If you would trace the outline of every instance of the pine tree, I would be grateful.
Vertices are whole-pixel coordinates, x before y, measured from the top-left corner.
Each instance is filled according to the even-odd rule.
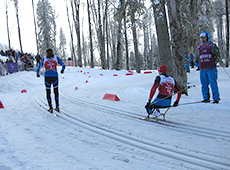
[[[59,37],[60,42],[59,45],[59,50],[60,56],[59,57],[63,60],[65,61],[67,56],[66,55],[66,38],[64,33],[62,29],[63,28],[60,28]]]
[[[56,29],[55,14],[53,8],[49,2],[48,0],[39,0],[37,4],[37,8],[36,10],[37,16],[38,34],[38,42],[41,56],[43,56],[46,54],[46,50],[49,48],[54,49],[52,50],[56,51],[55,45],[56,39]]]

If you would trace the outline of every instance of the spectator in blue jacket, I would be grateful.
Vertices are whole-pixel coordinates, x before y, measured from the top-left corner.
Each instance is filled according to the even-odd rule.
[[[216,63],[219,62],[220,54],[219,50],[216,44],[212,43],[211,40],[210,35],[208,31],[202,31],[200,35],[201,44],[198,47],[199,54],[200,58],[199,57],[200,75],[200,79],[202,87],[203,102],[207,103],[211,101],[210,100],[209,85],[210,85],[212,91],[213,103],[219,103],[220,98],[217,81],[218,76],[218,72],[216,67]]]
[[[194,57],[192,53],[190,53],[190,64],[193,69],[194,67],[194,60],[193,62],[194,58]]]
[[[195,64],[195,66],[198,68],[195,70],[199,71],[200,70],[199,67],[199,57],[198,53],[196,53]]]
[[[187,54],[185,53],[184,52],[185,64],[186,70],[189,74],[190,70],[189,63],[189,58]]]

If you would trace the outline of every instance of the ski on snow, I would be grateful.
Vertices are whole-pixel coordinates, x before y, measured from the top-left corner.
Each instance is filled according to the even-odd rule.
[[[168,126],[170,126],[170,124],[178,125],[180,124],[169,121],[164,120],[158,117],[156,117],[158,118],[154,117],[149,118],[145,116],[141,117],[133,117],[133,118],[144,121],[154,123],[161,125]]]
[[[40,104],[39,105],[39,106],[51,114],[57,117],[59,117],[56,113],[52,112],[51,112],[45,108],[45,107]]]
[[[163,119],[162,122],[160,118],[159,120],[161,121],[156,121],[156,119],[144,117],[145,118],[137,117],[132,117],[139,120],[140,120],[149,122],[159,124],[160,125],[169,126],[171,126],[165,123],[164,123]]]

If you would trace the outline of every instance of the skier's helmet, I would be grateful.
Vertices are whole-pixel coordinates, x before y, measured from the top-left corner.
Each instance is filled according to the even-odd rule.
[[[164,65],[163,65],[159,67],[158,71],[162,73],[166,73],[167,71],[167,67]]]

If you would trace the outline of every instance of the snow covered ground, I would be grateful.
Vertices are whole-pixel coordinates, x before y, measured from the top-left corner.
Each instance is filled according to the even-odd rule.
[[[230,169],[230,94],[229,85],[230,79],[226,73],[230,74],[230,69],[218,67],[219,75],[218,82],[221,98],[220,104],[203,103],[180,105],[175,108],[170,108],[166,116],[167,122],[161,124],[143,121],[134,117],[142,118],[147,115],[144,107],[148,99],[150,90],[158,71],[148,74],[136,74],[126,76],[127,71],[122,71],[81,68],[67,67],[65,73],[59,75],[60,108],[68,117],[61,114],[57,117],[45,111],[44,107],[48,109],[46,105],[44,79],[43,77],[37,78],[35,72],[24,71],[0,77],[0,99],[5,107],[0,109],[0,170],[76,170],[80,169],[103,170],[148,170],[159,169],[163,170],[180,169],[193,169],[197,170],[208,169]],[[182,95],[180,104],[201,101],[202,99],[198,70],[192,69],[188,76],[189,85],[196,85],[189,90],[189,96]],[[120,101],[103,100],[105,93],[115,94],[119,97]],[[27,93],[21,93],[22,89],[27,89]],[[175,94],[173,101],[177,98]]]

